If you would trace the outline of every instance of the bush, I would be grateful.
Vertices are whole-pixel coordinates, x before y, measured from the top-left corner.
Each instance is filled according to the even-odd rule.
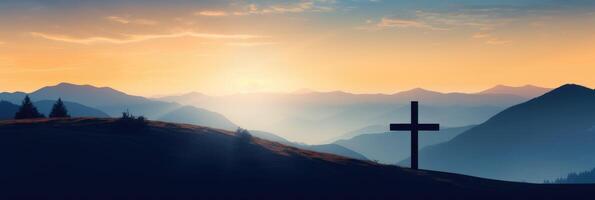
[[[239,139],[243,141],[249,141],[252,137],[251,133],[246,129],[244,129],[240,127],[236,130],[236,137],[237,135]]]
[[[121,128],[130,129],[136,130],[141,129],[146,127],[148,123],[146,118],[143,116],[139,116],[137,117],[131,114],[127,111],[122,113],[122,117],[120,118],[116,121],[117,125]]]

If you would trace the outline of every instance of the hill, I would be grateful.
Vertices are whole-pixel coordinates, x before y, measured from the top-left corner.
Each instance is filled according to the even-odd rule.
[[[460,175],[427,171],[415,171],[299,149],[256,138],[240,137],[231,132],[203,127],[157,122],[150,122],[144,127],[128,128],[111,119],[73,118],[75,119],[7,121],[0,122],[0,156],[4,159],[0,169],[0,174],[3,191],[0,195],[9,198],[96,198],[100,199],[131,198],[278,198],[289,199],[336,198],[416,198],[420,199],[471,198],[494,199],[498,198],[515,199],[538,198],[586,198],[592,195],[595,187],[591,185],[538,185],[496,181]]]
[[[107,118],[110,116],[109,115],[97,109],[93,108],[77,103],[73,102],[63,101],[71,117],[90,117]],[[33,104],[38,108],[40,112],[46,116],[49,116],[49,114],[55,102],[55,100],[41,100],[43,101],[38,101]]]
[[[384,127],[385,132],[371,132],[359,135],[350,139],[340,140],[336,141],[335,143],[353,150],[363,155],[372,160],[376,160],[383,163],[393,164],[410,157],[410,134],[407,132],[393,132],[385,131],[389,129],[388,125]],[[419,148],[424,148],[424,147],[448,141],[467,130],[468,130],[473,126],[466,126],[468,127],[446,128],[436,132],[420,132],[419,139]],[[371,130],[374,128],[372,127],[364,130]],[[409,167],[409,164],[404,165]]]
[[[527,85],[519,87],[515,87],[502,85],[498,85],[494,87],[483,91],[478,94],[503,94],[514,95],[528,98],[532,98],[540,96],[552,90],[548,88],[539,87],[531,85]]]
[[[235,129],[236,126],[220,114],[203,109],[190,106],[184,107],[177,103],[158,101],[139,96],[130,95],[112,88],[106,87],[97,87],[90,85],[79,85],[68,83],[61,83],[54,86],[49,86],[41,88],[29,94],[32,99],[36,101],[40,101],[49,100],[54,101],[60,97],[65,101],[73,103],[83,104],[101,111],[113,117],[118,117],[126,110],[135,115],[142,115],[151,119],[170,119],[175,118],[177,123],[195,122],[194,124],[209,126],[226,129]],[[21,92],[9,93],[0,93],[0,99],[5,99],[14,103],[19,104],[26,94]],[[93,114],[99,115],[101,114],[93,110]],[[72,105],[73,107],[80,108],[80,105]],[[91,111],[87,107],[84,112]],[[183,110],[191,110],[192,113]],[[90,113],[86,113],[84,116]]]
[[[283,93],[252,93],[217,96],[210,96],[199,93],[191,93],[182,95],[161,97],[156,100],[172,102],[204,108],[220,113],[237,123],[253,129],[282,134],[281,136],[290,140],[314,144],[327,143],[350,131],[377,124],[387,124],[396,120],[408,120],[408,114],[399,111],[407,110],[411,100],[417,100],[423,102],[420,112],[430,120],[434,121],[439,120],[443,126],[454,127],[465,126],[482,123],[490,117],[510,106],[526,101],[529,98],[507,94],[484,94],[442,93],[419,88],[391,94],[355,94],[341,91],[327,92]]]
[[[291,142],[275,134],[262,131],[252,131],[251,129],[250,133],[254,136],[263,139],[280,143],[286,145],[318,152],[325,153],[333,154],[350,158],[362,160],[367,160],[369,159],[359,153],[340,145],[334,144],[310,145]]]
[[[0,120],[13,119],[15,115],[19,108],[18,106],[7,101],[0,101]]]
[[[487,121],[461,134],[448,142],[424,148],[420,152],[420,164],[421,168],[460,173],[497,179],[536,182],[556,179],[572,172],[591,170],[595,165],[595,159],[592,155],[595,149],[595,90],[576,85],[564,85],[542,96],[504,110]]]
[[[220,128],[228,130],[234,130],[239,127],[233,123],[223,116],[217,113],[202,109],[191,106],[183,106],[172,111],[158,118],[158,120],[170,122],[192,124]]]

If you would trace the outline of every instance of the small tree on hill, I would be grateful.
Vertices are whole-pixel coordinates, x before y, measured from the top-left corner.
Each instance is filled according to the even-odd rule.
[[[23,101],[17,113],[16,113],[14,118],[17,119],[27,119],[40,118],[44,118],[45,116],[39,113],[37,109],[31,101],[28,95],[27,95]]]
[[[50,114],[49,115],[50,118],[69,118],[70,116],[64,104],[61,99],[60,97],[55,104],[53,106]]]
[[[140,130],[144,128],[148,125],[148,123],[147,119],[143,116],[141,116],[137,117],[131,114],[127,111],[122,113],[122,117],[116,120],[116,124],[117,124],[119,128],[127,129],[132,130]]]
[[[245,141],[250,141],[252,137],[251,133],[246,129],[244,129],[240,127],[238,127],[236,131],[236,135],[238,136],[240,140]]]

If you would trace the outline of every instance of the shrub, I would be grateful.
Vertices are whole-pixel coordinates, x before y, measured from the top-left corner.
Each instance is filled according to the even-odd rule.
[[[120,128],[137,130],[145,128],[147,125],[147,119],[143,116],[139,116],[137,117],[131,114],[127,111],[122,113],[122,117],[119,118],[116,122],[116,123]]]
[[[249,141],[252,137],[251,133],[246,129],[244,129],[240,127],[238,129],[237,127],[236,133],[236,137],[237,135],[239,139],[243,141]]]

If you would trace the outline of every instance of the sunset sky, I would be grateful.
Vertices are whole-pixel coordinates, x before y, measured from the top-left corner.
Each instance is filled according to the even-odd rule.
[[[40,87],[65,82],[111,87],[138,95],[174,94],[195,91],[216,95],[244,92],[289,92],[304,88],[322,91],[341,90],[359,93],[389,93],[419,87],[440,91],[454,91],[473,92],[499,84],[518,86],[529,84],[552,87],[571,82],[595,88],[595,0],[503,0],[499,1],[445,0],[323,0],[263,1],[218,0],[206,1],[174,0],[165,1],[149,0],[76,0],[2,0],[0,6],[0,91],[31,91]]]

